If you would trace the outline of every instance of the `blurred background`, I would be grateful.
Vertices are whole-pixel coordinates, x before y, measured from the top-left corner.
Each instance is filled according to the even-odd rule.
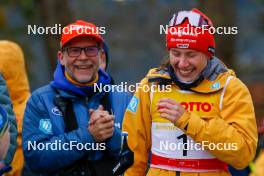
[[[17,42],[23,49],[26,61],[27,71],[32,91],[52,80],[52,75],[56,65],[56,53],[59,48],[60,35],[28,35],[28,25],[35,25],[44,27],[59,24],[63,26],[76,20],[81,19],[92,22],[100,26],[106,26],[106,31],[105,38],[110,50],[110,63],[108,71],[114,78],[117,84],[122,81],[128,81],[131,85],[140,81],[151,67],[157,67],[166,55],[165,42],[165,36],[160,34],[160,25],[167,25],[171,15],[178,10],[189,10],[195,7],[200,9],[212,19],[215,27],[220,26],[238,26],[238,35],[216,35],[216,55],[225,62],[228,66],[236,71],[237,76],[245,82],[251,91],[256,111],[256,115],[258,119],[264,118],[264,35],[264,0],[216,0],[212,1],[198,0],[93,0],[86,1],[80,0],[5,0],[1,0],[0,5],[0,40],[11,40]]]

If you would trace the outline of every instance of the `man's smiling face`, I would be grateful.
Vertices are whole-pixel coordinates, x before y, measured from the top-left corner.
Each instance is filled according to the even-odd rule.
[[[60,63],[64,66],[66,71],[71,77],[71,78],[80,83],[87,83],[91,82],[95,79],[98,72],[99,66],[99,61],[101,56],[102,58],[102,52],[100,48],[99,47],[98,41],[93,38],[87,37],[79,37],[73,39],[68,43],[66,45],[62,50],[63,51],[58,51],[58,56]],[[87,48],[82,50],[81,51],[80,53],[80,48]],[[79,52],[79,57],[78,55]]]

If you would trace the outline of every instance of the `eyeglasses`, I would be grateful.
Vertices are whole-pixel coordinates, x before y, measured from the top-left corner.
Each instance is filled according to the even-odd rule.
[[[70,47],[62,49],[62,51],[63,51],[67,50],[66,51],[68,55],[68,56],[73,57],[77,57],[81,55],[82,51],[84,51],[85,55],[88,57],[93,57],[97,55],[100,49],[99,47],[95,46],[90,46],[88,47]]]
[[[173,26],[178,25],[183,23],[186,18],[187,18],[190,24],[191,25],[197,27],[205,27],[206,25],[208,26],[212,26],[207,19],[206,19],[201,15],[195,12],[191,11],[181,11],[179,12],[174,14],[170,21],[169,26]]]

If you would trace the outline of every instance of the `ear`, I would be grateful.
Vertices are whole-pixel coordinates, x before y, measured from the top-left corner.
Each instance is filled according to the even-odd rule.
[[[65,65],[65,60],[63,54],[63,53],[60,49],[57,53],[57,57],[61,65]]]
[[[104,70],[105,72],[106,64],[106,56],[104,51],[102,51],[100,55],[99,62],[99,64],[100,68]]]

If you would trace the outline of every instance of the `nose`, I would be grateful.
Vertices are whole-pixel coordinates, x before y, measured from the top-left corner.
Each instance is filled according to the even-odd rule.
[[[180,58],[179,56],[178,64],[177,64],[179,68],[185,68],[189,66],[189,64],[187,59],[183,54]]]
[[[80,59],[87,59],[88,57],[86,55],[84,50],[81,50],[81,52],[79,58]]]

